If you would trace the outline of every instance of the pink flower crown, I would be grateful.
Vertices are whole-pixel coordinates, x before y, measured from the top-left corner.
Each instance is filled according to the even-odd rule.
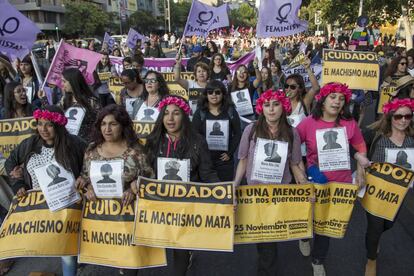
[[[318,93],[315,97],[315,98],[318,102],[319,101],[325,97],[332,93],[340,93],[344,95],[345,97],[346,103],[349,103],[351,99],[352,95],[352,91],[349,89],[347,85],[339,83],[330,83],[325,85],[320,89],[319,95]]]
[[[34,111],[33,115],[36,120],[42,119],[47,120],[59,125],[64,126],[66,125],[68,120],[67,119],[65,116],[57,112],[51,112],[47,110],[43,110],[37,109],[39,110]]]
[[[189,105],[182,99],[177,97],[171,96],[169,96],[160,101],[158,108],[160,112],[161,111],[163,107],[173,104],[175,105],[184,111],[185,114],[190,115],[191,113],[191,109]]]
[[[261,114],[263,113],[263,106],[264,102],[272,100],[272,99],[277,101],[281,104],[283,109],[285,113],[290,114],[292,110],[290,100],[282,90],[278,90],[272,91],[274,90],[270,89],[261,94],[259,98],[256,102],[256,113],[260,115]]]
[[[388,114],[390,112],[394,112],[401,107],[408,107],[412,110],[410,111],[414,111],[414,100],[409,99],[407,98],[403,99],[399,99],[397,98],[388,103],[384,104],[382,110],[384,114]]]

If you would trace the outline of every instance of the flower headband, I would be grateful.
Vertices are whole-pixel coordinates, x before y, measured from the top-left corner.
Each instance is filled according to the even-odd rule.
[[[189,105],[182,99],[177,97],[171,96],[169,96],[165,98],[160,102],[158,108],[160,112],[162,108],[168,105],[173,104],[175,105],[184,111],[185,114],[190,115],[191,111],[191,109]]]
[[[43,119],[50,121],[59,125],[64,126],[67,124],[67,118],[63,115],[57,112],[53,112],[46,110],[41,110],[37,109],[39,110],[34,111],[33,115],[36,120]]]
[[[349,103],[351,99],[352,93],[350,89],[349,89],[347,85],[339,83],[331,83],[324,85],[320,90],[319,94],[317,94],[314,98],[318,101],[332,93],[340,93],[344,95],[345,97],[346,103]]]
[[[289,99],[286,95],[282,90],[278,90],[274,91],[270,89],[261,94],[259,98],[256,102],[256,113],[260,115],[261,114],[263,113],[263,106],[264,102],[272,100],[272,99],[278,101],[282,106],[284,111],[288,114],[290,114],[292,110],[291,104]]]
[[[407,98],[403,99],[398,99],[398,98],[388,103],[384,104],[382,109],[384,114],[388,114],[390,112],[395,112],[398,108],[403,107],[409,107],[413,112],[414,110],[414,100],[412,100]]]

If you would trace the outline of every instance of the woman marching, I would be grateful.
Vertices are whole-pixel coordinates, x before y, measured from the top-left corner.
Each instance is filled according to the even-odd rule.
[[[372,162],[379,163],[394,163],[412,170],[411,164],[407,162],[407,149],[414,149],[414,125],[412,120],[414,108],[414,100],[410,99],[396,99],[384,105],[383,110],[384,115],[380,120],[368,127],[372,131],[367,132],[366,140],[368,145],[370,145],[369,158]],[[365,276],[376,276],[376,261],[379,250],[379,244],[382,234],[393,227],[394,222],[397,218],[398,212],[393,221],[388,220],[378,217],[366,212],[367,220],[367,229],[365,241],[365,245],[367,250],[367,260]],[[392,152],[397,152],[397,160],[391,160],[390,156]],[[403,159],[406,162],[399,162]]]
[[[52,164],[71,173],[75,179],[79,176],[82,168],[84,152],[87,144],[79,137],[69,134],[65,127],[67,120],[63,112],[59,107],[53,106],[46,106],[44,110],[36,110],[33,115],[37,122],[37,127],[36,134],[22,141],[10,155],[5,164],[5,168],[8,174],[11,178],[11,186],[14,192],[19,196],[24,196],[27,190],[34,189],[40,189],[40,180],[36,176],[35,169],[40,166],[47,164]],[[62,268],[64,276],[71,276],[76,275],[77,264],[76,257],[68,256],[70,257],[62,257]]]
[[[159,105],[160,114],[155,124],[154,129],[147,139],[146,149],[151,162],[158,179],[164,179],[209,183],[220,181],[212,167],[207,145],[204,139],[199,135],[193,131],[189,118],[191,110],[189,105],[183,98],[174,96],[168,96],[161,101]],[[169,259],[167,270],[169,275],[185,275],[190,264],[194,254],[188,250],[168,250],[168,259],[172,256],[173,260]],[[182,173],[177,174],[178,170]]]
[[[277,91],[268,90],[263,93],[257,101],[256,108],[256,112],[259,116],[257,121],[247,126],[243,133],[240,143],[239,152],[238,156],[240,160],[238,164],[235,179],[235,187],[239,185],[244,177],[246,177],[248,185],[268,183],[292,183],[292,172],[297,183],[307,183],[303,167],[300,146],[300,139],[297,131],[288,124],[287,117],[291,111],[291,106],[288,98],[281,90]],[[276,243],[262,243],[257,246],[259,258],[258,269],[258,275],[276,275],[276,258],[277,252]]]
[[[228,83],[231,83],[232,79],[231,73],[225,62],[223,54],[217,53],[212,56],[212,58],[209,67],[211,79],[217,80],[224,81]]]
[[[28,102],[26,91],[22,84],[13,81],[6,84],[4,91],[4,105],[3,114],[1,114],[1,119],[11,119],[16,118],[29,117],[33,115],[33,111],[36,109],[33,105]]]
[[[356,121],[352,119],[349,109],[349,105],[351,98],[351,91],[346,85],[338,83],[330,83],[321,88],[320,92],[316,97],[316,105],[312,112],[312,116],[309,116],[300,122],[297,128],[302,142],[306,143],[307,154],[306,156],[308,177],[311,177],[316,183],[318,179],[347,183],[352,183],[352,172],[350,169],[350,154],[348,144],[357,152],[356,157],[358,162],[356,178],[355,182],[360,186],[364,184],[364,168],[370,163],[366,157],[366,146],[362,135]],[[324,266],[323,264],[328,252],[330,238],[328,237],[315,234],[312,255],[312,261],[313,271],[315,276],[321,276],[326,275]],[[301,253],[305,256],[310,255],[310,245],[309,241],[299,241],[299,246]],[[328,156],[334,151],[337,157],[337,161],[342,160],[343,166],[337,166],[338,162],[334,162],[330,165]]]
[[[137,100],[143,95],[144,91],[144,85],[137,70],[133,69],[125,69],[121,74],[121,79],[124,86],[120,93],[121,105],[125,107],[129,115],[132,116],[133,107],[133,103]]]
[[[192,123],[195,130],[201,135],[206,138],[211,154],[211,159],[221,181],[232,181],[234,177],[234,162],[233,155],[238,147],[241,136],[241,129],[239,116],[233,104],[225,86],[221,81],[215,80],[211,80],[208,84],[200,100],[198,108],[194,115]]]

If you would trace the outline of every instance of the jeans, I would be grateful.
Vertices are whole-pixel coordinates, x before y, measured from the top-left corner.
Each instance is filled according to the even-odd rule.
[[[76,276],[77,272],[77,257],[75,256],[65,256],[61,257],[62,268],[63,276]]]
[[[365,240],[365,244],[367,251],[367,258],[371,260],[376,260],[377,256],[378,247],[380,239],[383,233],[384,232],[392,228],[394,224],[394,221],[391,221],[372,215],[367,212],[367,231]]]
[[[276,275],[277,269],[277,244],[276,242],[272,242],[270,243],[261,243],[257,244],[258,256],[258,275],[263,276],[272,276]]]
[[[315,264],[323,264],[328,252],[330,240],[330,238],[328,237],[315,234],[314,236],[314,240],[312,254],[312,262]]]

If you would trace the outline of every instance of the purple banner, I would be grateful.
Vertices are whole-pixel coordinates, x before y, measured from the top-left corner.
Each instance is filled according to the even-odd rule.
[[[104,41],[102,41],[108,45],[108,49],[111,50],[112,50],[115,45],[115,39],[110,36],[107,32],[105,32]]]
[[[308,22],[298,19],[298,13],[302,0],[268,0],[260,2],[259,15],[257,25],[257,37],[265,38],[274,36],[277,37],[293,35],[307,30],[308,26]]]
[[[5,0],[0,0],[0,52],[8,56],[12,60],[18,58],[23,59],[31,50],[37,37],[37,33],[41,32],[34,22],[30,20],[21,13],[13,6]]]

